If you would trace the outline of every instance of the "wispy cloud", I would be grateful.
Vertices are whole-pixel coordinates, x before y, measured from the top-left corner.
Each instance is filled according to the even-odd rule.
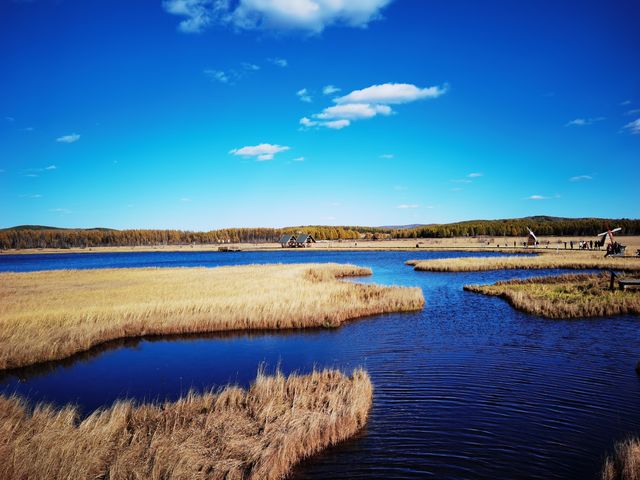
[[[379,115],[388,116],[395,113],[389,105],[408,103],[429,98],[436,98],[446,92],[447,86],[420,88],[410,84],[389,84],[375,85],[359,90],[355,90],[348,94],[334,99],[335,105],[325,108],[322,112],[314,114],[309,117],[303,117],[299,123],[304,127],[324,127],[336,129],[340,129],[350,125],[353,121],[372,118]]]
[[[275,57],[277,58],[269,58],[266,60],[275,65],[283,68],[288,66],[288,61],[285,59]]]
[[[264,143],[254,146],[246,146],[236,149],[232,149],[229,153],[236,156],[241,156],[246,158],[253,157],[258,161],[263,161],[272,160],[276,154],[290,149],[290,147],[273,144]]]
[[[296,94],[301,101],[309,103],[312,102],[312,97],[311,97],[309,92],[306,88],[302,88],[296,92]]]
[[[56,142],[62,143],[66,143],[68,144],[77,142],[80,138],[81,136],[76,133],[72,133],[74,134],[64,135],[57,138],[56,137]]]
[[[392,159],[394,158],[394,154],[386,153],[388,154],[381,154],[379,157],[379,158],[384,159]]]
[[[469,178],[478,178],[483,176],[483,174],[481,173],[470,173],[466,176]]]
[[[631,100],[627,100],[620,102],[620,104],[618,105],[624,106],[628,105],[632,103]]]
[[[397,209],[415,209],[420,207],[420,205],[416,204],[401,204],[396,206]]]
[[[15,118],[10,116],[5,116],[4,119],[5,120],[8,122],[15,122]]]
[[[323,86],[322,93],[325,95],[331,95],[340,91],[341,89],[336,87],[332,85],[328,85],[324,87]]]
[[[21,199],[22,198],[36,199],[43,198],[43,195],[39,194],[30,194],[26,195],[20,195]]]
[[[540,195],[532,195],[528,197],[526,197],[526,200],[538,201],[550,199],[551,197]]]
[[[212,80],[222,83],[227,84],[231,82],[233,74],[220,70],[211,69],[207,69],[203,71],[205,75]]]
[[[577,175],[579,176],[574,176],[569,178],[569,181],[572,182],[578,182],[592,180],[593,177],[589,175]]]
[[[301,162],[305,161],[305,157],[301,156],[299,157],[294,158],[291,160],[297,162]]]
[[[191,198],[186,197],[182,197],[181,199],[180,197],[180,202],[187,203],[191,202],[192,201]]]
[[[566,123],[565,126],[584,126],[591,125],[595,123],[600,121],[605,120],[605,117],[598,117],[594,118],[577,118]]]
[[[71,214],[73,212],[69,209],[65,208],[56,208],[48,210],[51,212],[56,213],[63,215]]]
[[[381,18],[380,11],[392,0],[297,0],[293,1],[271,0],[240,0],[234,3],[227,0],[163,0],[163,7],[167,13],[182,17],[177,29],[185,33],[200,33],[212,25],[223,25],[242,30],[262,30],[301,31],[311,33],[319,33],[331,25],[341,25],[353,27],[365,27],[369,22]]]
[[[50,165],[44,168],[46,169],[43,170],[49,170],[47,171],[55,170],[57,169],[56,165]]]
[[[246,62],[242,62],[241,64],[244,69],[250,71],[256,71],[260,70],[261,67],[258,65],[252,63]]]
[[[627,130],[632,134],[640,134],[640,118],[639,118],[625,125],[623,128]]]
[[[632,109],[625,112],[625,115],[636,115],[640,114],[640,109]]]
[[[460,183],[467,184],[472,183],[472,180],[468,179],[469,178],[465,178],[463,179],[454,179],[450,180],[450,182],[455,183]]]

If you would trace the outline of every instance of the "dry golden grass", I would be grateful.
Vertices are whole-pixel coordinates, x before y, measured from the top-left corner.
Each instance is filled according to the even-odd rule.
[[[615,453],[613,457],[607,457],[604,464],[601,476],[602,480],[640,480],[640,440],[636,438],[632,438],[623,442],[618,443],[615,448]]]
[[[0,479],[92,479],[188,479],[281,479],[302,459],[353,435],[365,425],[372,401],[372,385],[366,372],[357,369],[350,377],[332,369],[303,376],[260,375],[248,390],[230,386],[218,393],[191,394],[175,402],[139,405],[122,400],[106,410],[98,411],[81,420],[76,407],[68,406],[60,410],[46,405],[38,405],[32,411],[20,398],[0,396]]]
[[[158,268],[50,271],[0,274],[0,369],[19,367],[39,362],[61,359],[109,340],[147,335],[198,333],[234,330],[277,329],[320,327],[336,327],[348,319],[389,312],[418,310],[425,304],[420,288],[389,287],[340,281],[338,277],[372,274],[370,269],[348,265],[326,264],[301,265],[258,265],[214,268]]]
[[[578,318],[624,314],[640,314],[640,292],[630,290],[620,291],[609,291],[609,275],[604,273],[597,275],[566,275],[551,277],[543,277],[520,280],[514,280],[498,282],[492,285],[466,285],[465,290],[488,295],[498,296],[505,299],[517,309],[533,314],[551,318]]]
[[[473,257],[446,259],[420,260],[410,260],[404,263],[413,266],[416,271],[449,272],[480,271],[509,269],[601,269],[632,272],[640,270],[640,258],[629,258],[603,257],[601,252],[597,257],[593,254],[585,255],[547,253],[543,255],[515,256]]]

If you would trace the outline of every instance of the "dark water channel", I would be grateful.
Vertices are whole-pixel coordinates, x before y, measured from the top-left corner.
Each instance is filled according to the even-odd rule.
[[[0,376],[0,393],[17,393],[35,401],[78,404],[85,413],[124,397],[142,400],[176,398],[191,388],[202,389],[222,386],[230,382],[247,386],[262,363],[269,370],[308,372],[315,367],[335,367],[348,371],[362,365],[370,372],[375,388],[373,408],[367,428],[358,436],[302,463],[293,474],[296,479],[363,478],[512,479],[596,479],[603,455],[619,440],[630,434],[640,434],[640,378],[633,369],[640,356],[640,332],[638,318],[627,316],[582,320],[549,320],[517,312],[502,300],[462,291],[462,285],[561,272],[557,271],[507,271],[468,273],[420,273],[402,264],[406,259],[457,257],[471,254],[446,252],[363,252],[280,251],[227,253],[126,253],[104,254],[0,255],[0,271],[27,271],[48,269],[158,266],[209,266],[257,263],[340,262],[372,267],[374,276],[359,281],[422,287],[427,304],[422,312],[382,315],[354,321],[338,329],[288,332],[149,338],[111,343],[64,361],[21,370]]]

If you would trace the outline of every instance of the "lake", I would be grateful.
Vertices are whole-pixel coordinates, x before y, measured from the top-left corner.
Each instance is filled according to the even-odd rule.
[[[27,271],[68,268],[212,266],[263,263],[339,262],[372,267],[374,276],[351,280],[422,287],[427,305],[421,312],[380,315],[352,321],[337,329],[322,330],[159,337],[113,342],[63,361],[14,371],[0,375],[0,391],[56,404],[77,403],[85,414],[123,397],[141,400],[174,399],[191,389],[217,388],[232,382],[246,387],[254,378],[259,367],[304,373],[316,368],[335,367],[347,371],[362,365],[370,374],[375,387],[373,406],[367,428],[357,436],[301,463],[293,472],[293,479],[365,478],[512,479],[596,479],[603,457],[618,439],[640,432],[640,378],[633,369],[640,358],[640,331],[637,317],[626,316],[583,320],[549,320],[518,312],[501,299],[462,291],[462,285],[564,272],[559,270],[446,273],[417,272],[403,264],[408,259],[478,256],[482,253],[407,251],[308,251],[237,252],[155,252],[29,255],[0,255],[0,271]]]

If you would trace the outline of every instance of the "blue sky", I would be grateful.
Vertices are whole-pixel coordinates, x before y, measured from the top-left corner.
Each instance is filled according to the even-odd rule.
[[[321,0],[84,0],[1,1],[0,8],[0,227],[29,224],[81,227],[210,229],[237,226],[281,226],[302,224],[375,225],[442,222],[531,215],[640,217],[640,6],[637,1]]]

